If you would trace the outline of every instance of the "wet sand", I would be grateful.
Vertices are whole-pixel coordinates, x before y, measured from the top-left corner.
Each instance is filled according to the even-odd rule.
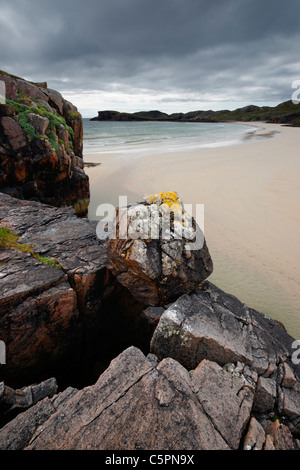
[[[224,290],[236,296],[248,305],[282,322],[293,337],[300,339],[300,195],[300,129],[273,124],[251,123],[261,128],[254,135],[248,134],[243,144],[228,147],[210,148],[134,157],[109,154],[95,154],[84,157],[87,162],[101,163],[101,166],[85,168],[90,178],[92,200],[89,217],[95,219],[96,206],[104,202],[118,205],[118,195],[127,195],[130,203],[140,199],[142,195],[165,191],[176,191],[185,204],[205,204],[205,234],[208,246],[214,262],[214,272],[209,280]]]

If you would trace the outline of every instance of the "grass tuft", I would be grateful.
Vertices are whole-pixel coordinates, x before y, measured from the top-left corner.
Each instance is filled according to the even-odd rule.
[[[29,253],[35,259],[39,262],[50,267],[56,268],[61,270],[62,268],[58,261],[56,259],[52,259],[47,257],[43,257],[37,253],[33,249],[34,245],[28,244],[21,244],[18,242],[19,238],[14,232],[12,228],[9,224],[5,223],[0,223],[0,248],[5,249],[10,249],[18,251],[22,253]]]

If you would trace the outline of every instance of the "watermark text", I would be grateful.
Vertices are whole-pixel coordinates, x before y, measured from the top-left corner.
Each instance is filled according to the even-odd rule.
[[[292,95],[292,99],[291,97],[293,104],[295,104],[296,105],[300,103],[300,80],[294,80],[292,84],[292,88],[295,89],[294,93]]]
[[[149,239],[154,240],[185,240],[185,248],[187,251],[200,250],[204,244],[204,204],[197,204],[194,208],[192,204],[180,204],[176,203],[172,204],[135,204],[128,206],[126,196],[120,196],[118,210],[111,204],[103,204],[97,207],[96,216],[101,218],[96,231],[98,238],[102,240],[111,239],[130,240],[145,240]]]
[[[2,341],[0,341],[0,365],[5,365],[6,363],[6,346],[4,342]]]
[[[300,364],[300,340],[295,340],[292,345],[292,349],[295,350],[293,354],[292,355],[292,360],[293,364],[298,365]]]
[[[0,81],[0,104],[5,104],[6,102],[6,89],[5,82],[1,80]]]

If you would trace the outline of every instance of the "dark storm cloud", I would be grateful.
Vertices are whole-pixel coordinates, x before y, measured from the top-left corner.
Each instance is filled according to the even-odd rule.
[[[300,38],[299,28],[300,0],[108,0],[0,0],[0,20],[1,68],[33,80],[47,80],[50,86],[63,90],[96,90],[111,91],[117,83],[121,90],[131,93],[137,90],[145,89],[178,94],[178,100],[192,99],[192,94],[203,97],[203,101],[226,100],[246,101],[271,100],[278,101],[288,99],[292,81],[300,78],[299,54],[296,48]],[[183,93],[189,94],[189,98],[184,98]]]

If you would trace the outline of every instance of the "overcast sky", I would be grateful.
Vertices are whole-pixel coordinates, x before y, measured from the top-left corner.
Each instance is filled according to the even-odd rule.
[[[184,112],[202,109],[233,109],[247,104],[274,105],[291,98],[293,81],[300,79],[300,0],[0,0],[0,69],[33,81],[47,81],[49,87],[59,90],[64,96],[78,106],[84,117],[96,116],[98,110],[111,109],[128,112],[157,109],[166,112]]]

